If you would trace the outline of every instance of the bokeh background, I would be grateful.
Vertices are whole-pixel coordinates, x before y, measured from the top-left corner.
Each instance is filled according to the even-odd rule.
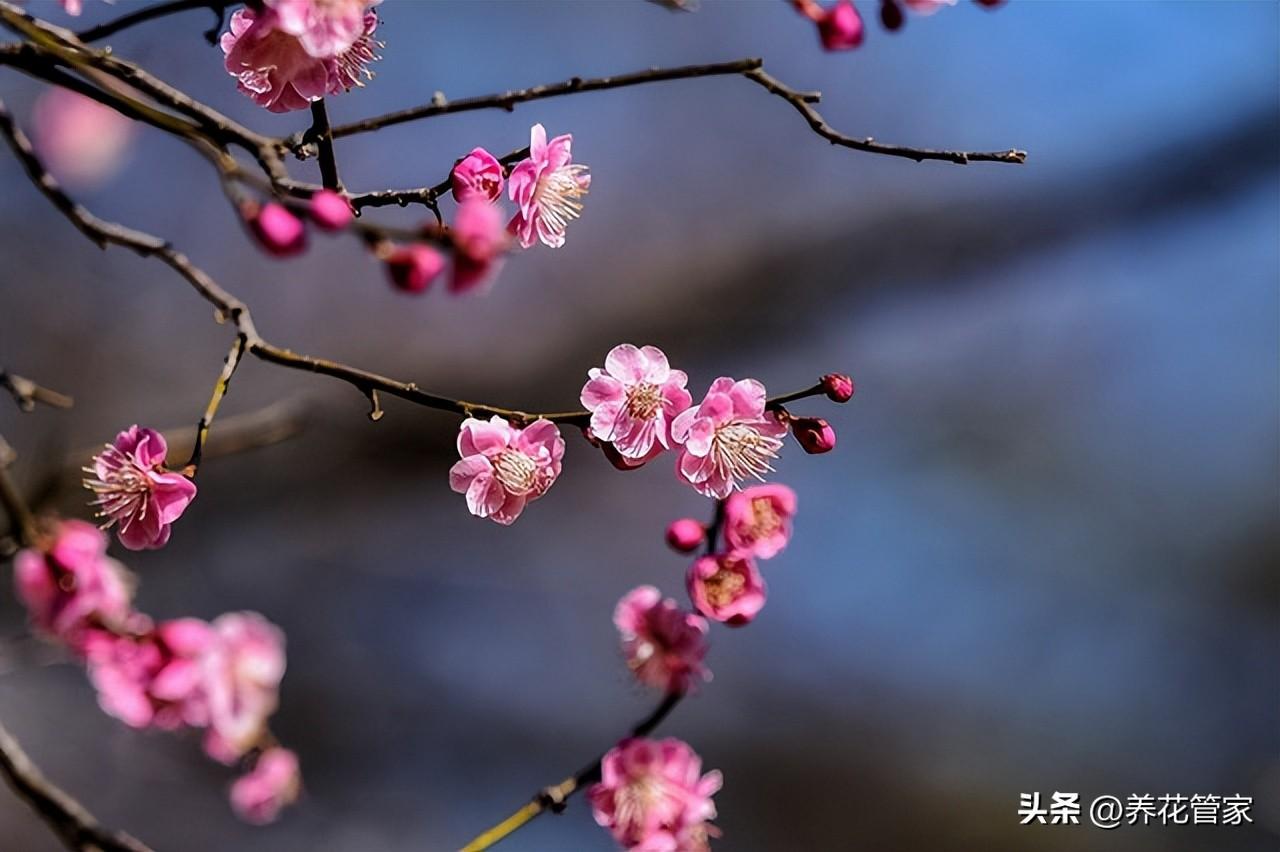
[[[660,65],[760,56],[788,84],[824,92],[823,114],[842,131],[921,146],[1029,150],[1026,166],[918,164],[832,148],[781,101],[737,78],[675,82],[430,120],[339,143],[343,178],[355,189],[434,183],[475,144],[501,153],[523,144],[534,121],[575,136],[575,153],[595,175],[586,213],[562,248],[518,256],[486,297],[401,297],[351,240],[319,239],[304,260],[274,262],[248,246],[204,162],[165,136],[143,132],[120,175],[82,198],[100,213],[167,236],[254,307],[260,329],[274,342],[379,370],[452,395],[535,408],[572,407],[586,372],[617,341],[660,344],[700,390],[718,375],[757,376],[777,393],[844,369],[859,382],[854,403],[836,411],[819,399],[798,408],[833,420],[840,446],[822,458],[788,449],[778,475],[800,493],[801,514],[791,548],[765,566],[772,597],[756,624],[713,633],[713,683],[674,713],[662,731],[689,740],[727,779],[719,800],[724,850],[1255,850],[1275,847],[1280,821],[1280,590],[1277,586],[1278,246],[1278,5],[1272,2],[1015,2],[992,12],[966,3],[887,34],[873,24],[860,51],[823,54],[810,27],[781,2],[713,2],[685,15],[640,2],[385,2],[381,8],[384,57],[372,85],[330,102],[335,122],[425,101]],[[475,520],[446,485],[456,419],[393,401],[377,424],[351,387],[249,361],[238,374],[222,418],[283,401],[306,410],[304,431],[284,443],[207,462],[196,502],[165,551],[126,556],[142,580],[138,605],[159,617],[257,609],[288,631],[290,659],[276,731],[302,754],[308,794],[278,825],[258,830],[237,823],[224,802],[228,773],[202,756],[196,739],[134,732],[100,713],[83,673],[25,638],[21,612],[3,595],[0,715],[43,767],[101,817],[164,850],[450,850],[610,744],[656,701],[629,680],[609,617],[616,598],[640,582],[680,595],[685,562],[662,545],[665,523],[709,508],[660,462],[625,476],[572,435],[563,478],[510,529]],[[75,412],[0,410],[0,429],[23,456],[16,472],[35,491],[66,458],[132,423],[185,427],[202,411],[230,338],[184,283],[162,265],[91,246],[32,189],[8,155],[0,163],[0,363],[75,396]],[[1018,826],[1019,792],[1242,794],[1255,796],[1254,824],[1238,828]],[[305,115],[269,116],[239,95],[201,34],[212,16],[193,11],[114,38],[115,49],[237,118],[281,134],[305,126]],[[542,818],[500,847],[535,852],[608,850],[612,843],[579,800],[562,816]],[[59,846],[19,801],[0,795],[0,849],[51,852]],[[40,86],[10,71],[0,93],[23,118]],[[51,496],[69,514],[86,512],[75,486]],[[32,2],[35,12],[66,21],[52,2]],[[89,9],[88,23],[133,6]],[[422,212],[379,211],[407,224]]]

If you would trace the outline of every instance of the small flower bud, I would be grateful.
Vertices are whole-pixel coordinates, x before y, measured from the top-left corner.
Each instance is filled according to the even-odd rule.
[[[902,8],[893,0],[882,0],[880,10],[880,19],[882,24],[885,29],[892,32],[900,29],[906,20]]]
[[[245,205],[242,212],[252,233],[262,248],[270,254],[277,257],[287,257],[299,254],[306,249],[306,232],[304,224],[286,208],[277,202],[270,202],[260,206],[250,203]]]
[[[820,38],[823,48],[828,51],[845,50],[858,47],[862,42],[864,34],[863,22],[851,0],[839,0],[834,5],[825,9],[823,16],[817,21]]]
[[[706,532],[704,525],[692,518],[681,518],[671,523],[666,530],[665,536],[667,544],[673,549],[682,553],[691,553],[704,543]]]
[[[345,229],[350,223],[354,216],[352,209],[348,201],[339,193],[332,190],[324,189],[314,194],[310,200],[310,214],[312,219],[318,227],[327,232],[336,232]]]
[[[385,259],[388,272],[393,285],[401,291],[412,293],[423,293],[443,269],[446,262],[438,251],[428,245],[416,243],[394,249]]]
[[[805,451],[811,454],[819,454],[828,452],[836,446],[836,434],[834,430],[826,420],[821,418],[792,418],[791,424],[793,432],[797,440]]]
[[[825,375],[821,378],[821,385],[828,398],[837,403],[846,403],[854,394],[855,388],[853,380],[847,375],[833,373]]]

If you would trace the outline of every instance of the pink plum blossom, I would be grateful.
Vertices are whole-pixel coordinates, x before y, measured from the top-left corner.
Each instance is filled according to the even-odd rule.
[[[450,485],[455,492],[465,494],[468,508],[473,515],[507,525],[515,521],[527,504],[546,493],[560,473],[565,444],[555,423],[541,418],[523,429],[511,426],[504,418],[494,415],[488,422],[470,417],[462,423],[457,442],[460,459],[450,470]]]
[[[705,837],[714,830],[707,823],[717,816],[713,796],[721,787],[722,779],[718,770],[702,774],[701,758],[686,743],[674,738],[655,740],[637,737],[625,740],[605,754],[601,762],[601,780],[587,791],[596,822],[609,831],[620,845],[634,852],[698,852],[705,849]]]
[[[303,49],[311,56],[318,59],[329,59],[341,56],[366,35],[366,16],[369,8],[381,0],[263,0],[265,7],[275,13],[278,28],[296,38]]]
[[[606,357],[604,369],[592,368],[588,373],[589,379],[581,391],[581,403],[592,412],[589,433],[598,440],[612,443],[624,458],[646,461],[672,446],[671,431],[673,420],[692,405],[692,397],[685,388],[688,380],[684,371],[670,369],[666,354],[654,346],[635,347],[629,343],[613,347]]]
[[[255,825],[264,825],[275,821],[281,809],[296,801],[301,789],[299,762],[296,754],[288,749],[273,747],[261,752],[251,771],[237,779],[231,787],[230,798],[233,809],[242,820]]]
[[[508,242],[508,235],[502,225],[502,214],[496,206],[477,196],[472,196],[459,204],[451,231],[455,250],[449,291],[456,293],[466,292],[487,282],[496,274]]]
[[[282,258],[295,256],[305,251],[307,244],[307,234],[303,222],[281,204],[273,201],[260,206],[254,202],[248,202],[244,205],[243,212],[251,233],[262,248],[271,255]]]
[[[817,20],[820,38],[823,48],[828,51],[846,50],[858,47],[862,43],[864,35],[864,26],[861,18],[851,0],[838,0],[835,4],[823,10],[822,16]]]
[[[322,189],[314,194],[309,201],[309,211],[312,219],[318,227],[325,231],[332,232],[340,231],[346,228],[355,217],[350,203],[341,193],[328,189]]]
[[[797,441],[808,454],[820,454],[828,452],[835,448],[837,437],[835,431],[825,419],[821,418],[798,417],[791,419],[791,429]]]
[[[106,518],[106,528],[117,524],[117,534],[121,543],[130,550],[156,549],[165,545],[170,538],[171,526],[181,515],[196,495],[196,486],[189,478],[163,467],[168,449],[165,440],[159,432],[134,425],[122,432],[93,459],[93,467],[84,469],[92,476],[83,483],[98,496],[94,503],[100,517]]]
[[[213,636],[209,625],[197,619],[179,619],[163,623],[152,632],[136,635],[114,634],[103,631],[93,634],[86,650],[89,673],[104,711],[133,727],[155,726],[168,731],[182,726],[203,727],[209,723],[209,711],[202,667],[204,657],[211,647]]]
[[[757,381],[749,379],[734,382],[732,378],[721,377],[714,382],[700,405],[682,411],[671,424],[671,438],[681,449],[677,464],[677,475],[705,496],[723,500],[749,476],[762,480],[764,474],[773,470],[771,463],[777,456],[787,429],[766,407],[765,387]]]
[[[102,185],[120,170],[136,131],[134,122],[115,110],[81,94],[55,86],[41,94],[33,109],[33,138],[35,146],[43,161],[57,179],[75,188],[88,190]]]
[[[784,549],[791,535],[791,519],[795,515],[797,499],[793,490],[781,484],[766,484],[748,488],[730,495],[724,505],[724,537],[730,548],[747,552],[757,558],[769,559]]]
[[[687,577],[688,592],[695,609],[707,618],[733,626],[748,624],[764,606],[767,592],[764,580],[751,556],[741,553],[724,553],[699,558],[690,566]]]
[[[641,683],[670,692],[684,692],[693,686],[699,677],[709,679],[710,674],[702,663],[707,650],[708,623],[701,617],[681,610],[672,598],[663,599],[659,590],[652,586],[641,586],[631,591],[618,602],[614,615],[614,622],[621,635],[622,645],[629,667]]]
[[[82,0],[58,0],[66,13],[73,16],[79,16],[83,9]]]
[[[226,613],[212,622],[213,637],[208,651],[203,655],[201,676],[208,704],[210,729],[205,741],[206,753],[228,764],[257,744],[265,732],[267,720],[277,707],[279,685],[285,670],[284,637],[280,630],[256,612]]]
[[[482,147],[477,147],[455,165],[450,175],[452,191],[455,199],[460,202],[477,197],[493,203],[501,197],[504,184],[503,169],[498,159]]]
[[[667,544],[674,550],[684,553],[690,553],[697,549],[704,541],[706,537],[706,527],[700,522],[692,518],[681,518],[671,523],[666,530],[665,537]]]
[[[414,243],[392,249],[384,258],[388,274],[394,286],[403,292],[410,293],[423,293],[443,270],[445,265],[445,258],[432,246],[419,243]]]
[[[826,396],[831,400],[838,403],[846,403],[854,396],[855,388],[853,380],[849,375],[831,373],[824,375],[821,379],[820,383]]]
[[[507,227],[519,238],[522,247],[529,248],[539,240],[546,246],[554,248],[564,245],[567,225],[581,214],[582,207],[581,198],[586,195],[590,186],[590,177],[587,165],[571,163],[572,134],[561,135],[548,142],[544,126],[536,123],[531,130],[530,157],[516,165],[509,174],[508,189],[510,198],[520,208]]]
[[[377,15],[367,11],[362,18],[363,30],[351,45],[340,54],[319,58],[308,53],[299,39],[283,28],[281,16],[269,7],[259,14],[248,7],[239,9],[232,15],[228,32],[222,35],[220,44],[225,56],[225,68],[238,82],[239,89],[261,106],[273,112],[283,112],[308,108],[309,104],[329,94],[340,94],[372,76],[365,66],[375,59],[373,34],[378,22]]]
[[[122,565],[106,556],[107,539],[100,529],[83,521],[69,520],[60,524],[47,550],[25,549],[17,553],[14,564],[14,577],[16,592],[36,629],[67,644],[73,651],[82,652],[92,630],[123,630],[140,625],[146,619],[132,611],[133,579]]]

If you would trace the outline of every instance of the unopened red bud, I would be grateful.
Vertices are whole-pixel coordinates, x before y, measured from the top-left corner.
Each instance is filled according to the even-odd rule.
[[[351,206],[345,197],[336,191],[326,189],[316,192],[310,199],[309,211],[312,219],[318,227],[325,231],[334,232],[343,230],[348,226],[354,217]]]
[[[271,202],[260,206],[250,203],[241,208],[251,232],[261,247],[271,255],[279,257],[287,257],[299,254],[306,249],[306,232],[304,224],[286,208],[277,202]]]
[[[413,244],[394,249],[384,260],[392,283],[403,292],[418,293],[425,291],[432,281],[443,270],[445,262],[440,253],[430,246],[422,244]]]
[[[893,0],[882,0],[880,11],[880,20],[885,29],[892,32],[900,29],[906,20],[902,8]]]
[[[668,527],[665,534],[667,544],[676,551],[683,553],[689,553],[701,546],[706,536],[706,530],[702,523],[692,518],[683,518],[672,522]]]
[[[824,391],[828,398],[835,402],[844,403],[851,399],[854,394],[855,388],[853,380],[847,375],[833,373],[825,375],[820,379]]]
[[[793,433],[804,450],[811,454],[819,454],[829,452],[836,444],[836,434],[834,430],[826,420],[821,418],[809,418],[793,418],[791,422]]]
[[[835,4],[825,9],[817,24],[822,45],[825,50],[832,51],[856,48],[862,43],[864,32],[863,22],[851,0],[839,0]]]

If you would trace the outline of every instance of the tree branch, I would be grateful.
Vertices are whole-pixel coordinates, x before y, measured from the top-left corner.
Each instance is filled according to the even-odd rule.
[[[88,29],[82,31],[77,34],[79,40],[86,43],[105,38],[136,25],[165,16],[195,9],[209,9],[218,17],[214,26],[203,35],[212,44],[216,44],[217,34],[222,26],[227,7],[235,4],[236,0],[172,0],[168,2],[149,6]]]
[[[313,123],[309,131],[319,143],[319,164],[324,188],[342,192],[342,186],[338,173],[330,124],[324,99],[322,98],[311,103]]]
[[[37,403],[64,409],[72,407],[73,401],[71,397],[41,386],[31,380],[17,375],[0,368],[0,385],[10,393],[22,411],[28,412],[34,409]]]

